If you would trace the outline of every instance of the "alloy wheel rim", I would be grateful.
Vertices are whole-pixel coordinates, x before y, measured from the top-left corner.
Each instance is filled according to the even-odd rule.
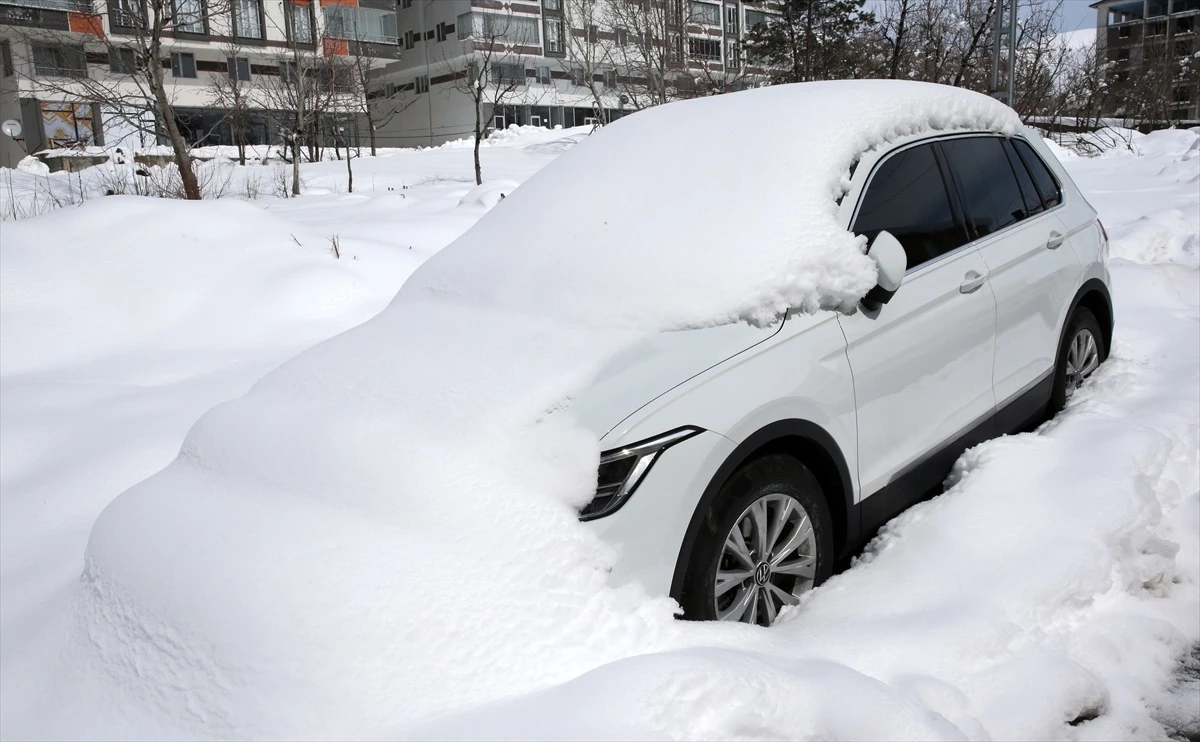
[[[719,556],[714,584],[714,606],[718,619],[768,626],[772,624],[783,606],[798,604],[798,596],[813,586],[817,567],[817,546],[815,533],[808,513],[795,498],[781,494],[770,494],[755,500],[739,516],[726,536]]]
[[[1099,357],[1098,346],[1092,332],[1086,328],[1082,328],[1076,333],[1068,349],[1066,364],[1066,385],[1064,389],[1068,400],[1074,393],[1095,370],[1099,364]]]

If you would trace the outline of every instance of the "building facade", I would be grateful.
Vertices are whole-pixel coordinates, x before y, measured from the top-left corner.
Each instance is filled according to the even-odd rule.
[[[152,46],[157,45],[165,90],[182,134],[191,144],[273,144],[285,139],[302,80],[314,79],[328,94],[319,101],[319,126],[324,137],[352,138],[361,104],[355,86],[354,63],[362,61],[373,67],[396,61],[400,53],[394,0],[0,0],[0,53],[4,63],[0,80],[0,120],[20,121],[23,138],[0,137],[0,166],[10,166],[27,154],[58,147],[92,145],[141,147],[164,141],[144,72]]]
[[[503,129],[512,124],[569,127],[607,121],[633,111],[649,103],[751,86],[763,78],[764,70],[748,65],[743,48],[748,31],[774,13],[771,0],[399,0],[398,25],[402,50],[401,59],[378,70],[376,99],[387,110],[377,123],[377,138],[383,146],[427,146],[474,135],[478,100],[482,124],[488,129]]]
[[[1101,0],[1090,6],[1097,9],[1097,49],[1099,57],[1108,63],[1106,75],[1110,81],[1135,86],[1146,84],[1163,86],[1163,90],[1155,92],[1166,99],[1166,106],[1162,115],[1171,121],[1200,121],[1200,75],[1195,74],[1200,62],[1200,0]],[[1164,69],[1167,74],[1154,74]]]

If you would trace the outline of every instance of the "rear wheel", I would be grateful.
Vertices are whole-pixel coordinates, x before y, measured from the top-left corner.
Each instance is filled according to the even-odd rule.
[[[1104,335],[1097,319],[1088,308],[1080,306],[1073,313],[1059,350],[1049,413],[1054,414],[1061,410],[1074,393],[1107,357],[1108,349],[1104,343]]]
[[[775,454],[756,459],[734,474],[722,489],[714,507],[705,520],[685,580],[682,603],[688,618],[735,621],[767,626],[773,623],[784,606],[797,604],[799,595],[826,580],[832,569],[832,531],[828,507],[817,479],[805,465],[790,456]]]

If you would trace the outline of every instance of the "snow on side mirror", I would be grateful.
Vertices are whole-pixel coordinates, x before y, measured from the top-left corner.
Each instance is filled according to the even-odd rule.
[[[872,242],[867,255],[874,260],[877,266],[877,285],[865,296],[865,301],[878,305],[887,304],[900,286],[907,268],[907,259],[905,251],[900,242],[887,231],[880,231]]]

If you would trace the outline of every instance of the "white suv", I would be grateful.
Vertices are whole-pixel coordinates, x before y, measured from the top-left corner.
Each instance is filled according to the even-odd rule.
[[[793,314],[768,329],[743,324],[666,333],[614,361],[573,405],[576,416],[603,437],[596,496],[580,515],[620,552],[613,581],[640,581],[649,591],[674,596],[688,618],[730,620],[769,625],[783,606],[830,575],[834,562],[848,555],[889,518],[937,491],[960,453],[983,440],[1027,427],[1056,410],[1108,354],[1113,325],[1105,233],[1095,213],[1037,134],[1030,132],[1010,138],[988,133],[943,132],[900,139],[860,157],[838,212],[843,225],[867,238],[879,268],[879,284],[854,313]],[[641,407],[628,409],[631,384],[643,391]]]

